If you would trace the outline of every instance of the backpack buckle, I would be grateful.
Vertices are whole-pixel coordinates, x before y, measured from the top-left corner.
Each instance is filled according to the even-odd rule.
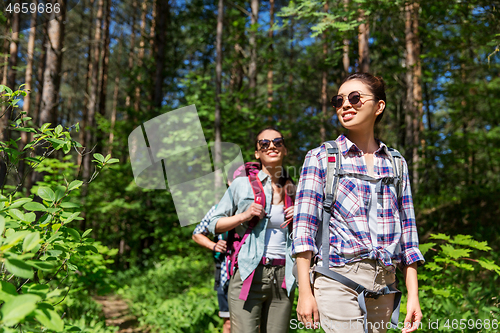
[[[365,291],[365,297],[368,298],[378,299],[381,295],[380,293],[372,291],[366,290]]]

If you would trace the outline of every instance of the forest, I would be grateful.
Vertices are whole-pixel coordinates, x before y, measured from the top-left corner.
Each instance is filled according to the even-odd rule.
[[[383,120],[376,126],[376,136],[402,153],[409,165],[421,250],[427,262],[418,269],[420,298],[424,318],[420,332],[498,332],[500,317],[500,17],[499,0],[249,0],[4,0],[0,20],[0,278],[0,332],[222,332],[214,283],[212,253],[191,240],[195,223],[183,227],[170,189],[139,187],[132,167],[129,135],[148,121],[183,107],[195,105],[206,143],[217,150],[221,142],[237,144],[245,161],[254,161],[254,144],[257,132],[269,126],[282,130],[288,150],[285,166],[299,171],[307,152],[344,132],[330,103],[344,77],[355,72],[369,72],[382,77],[387,85],[387,106]],[[291,326],[290,332],[320,332]],[[404,296],[400,318],[405,316]]]

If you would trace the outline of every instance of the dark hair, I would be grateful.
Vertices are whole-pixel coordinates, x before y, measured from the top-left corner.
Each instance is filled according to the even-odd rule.
[[[289,175],[286,169],[282,166],[281,175],[278,184],[279,186],[283,187],[285,186],[287,181],[289,180],[294,184],[293,180],[292,179]],[[258,142],[258,136],[262,133],[267,130],[272,130],[278,132],[282,137],[284,136],[283,135],[280,131],[273,127],[269,127],[265,128],[259,132],[257,134],[255,138],[255,149],[257,152],[258,148],[257,146]],[[284,138],[283,139],[283,144],[286,148],[286,144]],[[260,169],[262,169],[262,164],[259,160],[260,165]]]
[[[345,78],[342,83],[343,84],[348,81],[353,80],[357,80],[361,81],[368,86],[371,92],[374,96],[377,101],[381,100],[385,102],[387,107],[385,88],[385,83],[382,77],[376,77],[369,73],[354,73]],[[382,118],[385,110],[385,106],[381,114],[377,116],[375,124],[378,124]]]

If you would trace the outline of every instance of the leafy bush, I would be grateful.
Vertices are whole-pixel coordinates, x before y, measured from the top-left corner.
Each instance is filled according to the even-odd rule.
[[[23,197],[18,191],[23,182],[11,187],[13,191],[6,194],[4,186],[0,195],[0,260],[1,264],[0,295],[1,332],[27,331],[31,332],[54,331],[81,331],[77,326],[65,324],[60,313],[63,308],[62,304],[72,288],[73,292],[84,289],[104,276],[108,272],[105,265],[109,263],[109,257],[115,254],[88,237],[92,230],[81,232],[70,226],[80,219],[80,205],[70,201],[70,195],[84,184],[81,180],[75,180],[68,182],[64,177],[58,179],[57,183],[49,182],[47,186],[39,186],[36,190],[37,197]],[[34,169],[45,162],[44,172],[51,168],[46,160],[52,152],[62,150],[66,155],[74,147],[82,147],[72,139],[69,130],[59,125],[52,129],[49,124],[45,124],[39,129],[24,126],[31,118],[25,116],[25,112],[21,112],[10,125],[12,130],[27,132],[33,134],[33,140],[20,148],[14,139],[0,143],[0,150],[5,168],[4,180],[11,172],[17,170],[18,163],[25,163]],[[13,91],[4,86],[0,86],[0,91],[5,99],[2,103],[13,110],[17,107],[18,97],[27,95],[25,90]],[[105,158],[99,154],[94,154],[97,170],[118,161],[109,156]]]
[[[142,325],[147,326],[154,332],[164,332],[168,333],[181,332],[187,333],[212,332],[218,332],[222,326],[222,322],[218,315],[218,307],[216,293],[213,289],[213,259],[209,255],[193,255],[188,258],[178,255],[164,260],[142,273],[137,267],[118,274],[118,283],[123,282],[123,287],[116,292],[130,301],[132,308]]]

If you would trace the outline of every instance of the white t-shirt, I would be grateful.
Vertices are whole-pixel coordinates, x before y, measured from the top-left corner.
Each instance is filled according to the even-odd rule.
[[[264,257],[271,259],[284,259],[286,252],[286,232],[287,228],[280,228],[281,224],[285,221],[284,210],[284,205],[271,205],[271,210],[268,223],[267,225],[265,241]]]

